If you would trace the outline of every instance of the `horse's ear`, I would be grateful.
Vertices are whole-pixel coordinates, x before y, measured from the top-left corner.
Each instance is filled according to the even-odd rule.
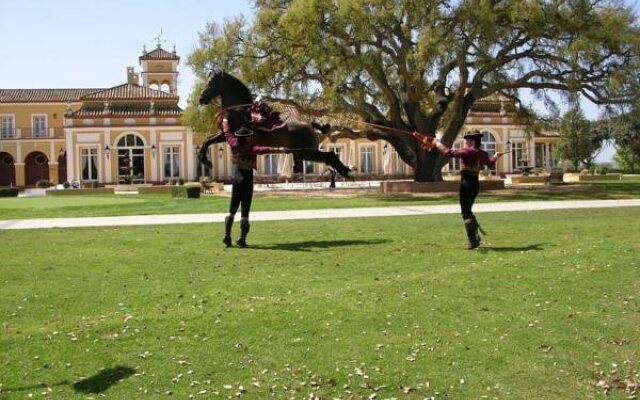
[[[224,72],[224,70],[217,66],[213,66],[215,67],[212,67],[210,72],[209,75],[211,77],[223,74]]]

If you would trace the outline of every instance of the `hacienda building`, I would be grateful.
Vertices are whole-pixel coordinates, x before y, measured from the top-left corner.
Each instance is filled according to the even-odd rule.
[[[140,74],[132,67],[127,67],[125,83],[110,88],[66,89],[0,89],[0,186],[32,187],[42,180],[55,184],[69,182],[79,186],[173,183],[178,180],[193,181],[207,175],[212,181],[228,181],[232,171],[231,155],[225,143],[210,146],[211,170],[197,163],[197,154],[205,135],[197,133],[183,123],[177,88],[179,57],[174,49],[171,53],[159,45],[151,52],[144,50],[139,58]],[[557,162],[555,149],[558,139],[557,133],[530,136],[510,118],[509,103],[504,101],[481,101],[474,107],[467,120],[466,129],[478,129],[484,133],[483,147],[490,153],[510,147],[513,151],[510,157],[502,157],[493,173],[500,176],[525,168],[553,168]],[[383,141],[341,139],[334,142],[324,141],[322,149],[337,152],[342,161],[356,170],[356,177],[378,179],[412,177],[412,169],[400,160],[394,149]],[[259,157],[257,179],[270,180],[292,176],[292,155],[268,154]],[[306,162],[295,170],[306,177],[319,176],[326,172],[326,165]],[[459,168],[459,163],[452,159],[445,171],[454,174]]]

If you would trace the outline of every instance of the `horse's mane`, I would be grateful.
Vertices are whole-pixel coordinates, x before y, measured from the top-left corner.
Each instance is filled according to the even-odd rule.
[[[216,68],[212,70],[210,75],[211,79],[224,84],[229,91],[228,94],[232,96],[233,105],[246,104],[251,104],[253,101],[253,96],[247,86],[238,79],[221,69]]]

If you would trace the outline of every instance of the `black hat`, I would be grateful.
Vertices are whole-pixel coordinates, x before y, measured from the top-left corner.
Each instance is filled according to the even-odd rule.
[[[471,130],[463,135],[463,138],[466,139],[473,139],[477,141],[481,140],[483,136],[483,134],[476,130]]]
[[[233,133],[237,137],[246,137],[251,136],[255,133],[253,131],[245,127],[242,127]]]

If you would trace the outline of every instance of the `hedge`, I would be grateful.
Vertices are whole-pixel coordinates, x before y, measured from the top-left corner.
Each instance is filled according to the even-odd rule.
[[[171,192],[172,198],[200,198],[200,186],[173,186]]]
[[[19,192],[20,191],[16,188],[2,187],[0,187],[0,197],[17,197]]]

